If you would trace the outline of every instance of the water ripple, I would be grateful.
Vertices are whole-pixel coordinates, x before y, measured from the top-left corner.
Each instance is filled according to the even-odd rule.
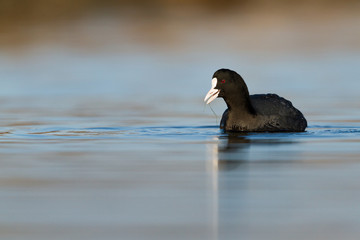
[[[19,130],[6,131],[0,132],[0,136],[17,139],[48,139],[67,138],[71,139],[75,138],[84,139],[137,139],[141,138],[146,139],[156,139],[160,138],[185,140],[202,140],[212,138],[227,137],[237,135],[237,137],[252,139],[277,139],[286,141],[290,139],[304,140],[329,139],[360,139],[360,127],[356,126],[346,126],[314,125],[309,127],[306,132],[296,133],[243,133],[233,134],[222,133],[218,126],[214,125],[206,126],[148,126],[126,127],[97,127],[83,128],[61,127],[49,127]]]

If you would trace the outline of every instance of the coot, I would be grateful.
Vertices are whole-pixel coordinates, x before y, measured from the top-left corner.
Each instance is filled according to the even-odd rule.
[[[307,126],[307,122],[302,113],[293,106],[291,102],[275,94],[261,94],[249,95],[248,89],[244,81],[240,75],[234,71],[227,69],[220,69],[214,73],[212,81],[212,87],[205,97],[204,101],[208,104],[218,97],[222,97],[225,101],[228,107],[223,114],[220,125],[220,128],[226,131],[247,132],[303,132]]]

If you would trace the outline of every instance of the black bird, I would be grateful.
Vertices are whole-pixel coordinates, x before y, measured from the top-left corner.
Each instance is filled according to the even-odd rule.
[[[223,114],[220,125],[220,128],[226,131],[245,132],[303,132],[307,126],[307,122],[302,113],[293,106],[291,102],[275,94],[263,94],[249,95],[248,89],[242,77],[234,71],[227,69],[219,69],[214,73],[212,81],[212,87],[205,97],[204,101],[208,104],[218,97],[222,97],[225,101],[228,108]]]

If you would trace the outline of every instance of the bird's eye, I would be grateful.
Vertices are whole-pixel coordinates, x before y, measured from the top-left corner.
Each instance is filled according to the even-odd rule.
[[[226,82],[224,78],[222,81],[221,79],[221,83],[225,83]]]

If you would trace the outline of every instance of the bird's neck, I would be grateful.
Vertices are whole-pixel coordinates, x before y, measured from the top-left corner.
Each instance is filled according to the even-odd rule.
[[[225,101],[229,110],[229,113],[232,113],[238,115],[256,115],[256,112],[251,103],[249,95],[237,95],[236,97],[234,96],[230,98],[224,98]]]

